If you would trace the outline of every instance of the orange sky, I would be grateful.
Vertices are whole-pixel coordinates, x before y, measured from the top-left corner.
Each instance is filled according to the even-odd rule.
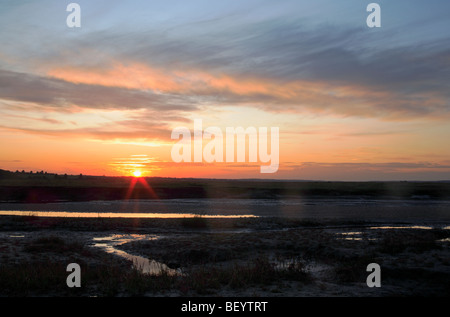
[[[394,24],[373,30],[359,24],[360,3],[353,0],[340,5],[324,0],[322,4],[303,6],[302,2],[265,3],[253,12],[251,2],[234,3],[228,7],[195,0],[182,10],[176,6],[166,13],[147,20],[130,6],[115,4],[99,19],[94,19],[98,4],[82,4],[86,23],[78,31],[60,23],[56,1],[44,7],[30,4],[6,6],[0,10],[0,41],[11,44],[0,48],[0,169],[95,175],[131,175],[137,169],[145,176],[346,180],[435,180],[450,179],[449,75],[450,71],[448,35],[434,31],[449,19],[443,20],[438,9],[429,8],[425,25],[411,27],[421,10],[419,4]],[[227,127],[279,128],[279,167],[275,173],[260,174],[261,162],[174,162],[170,152],[177,141],[170,138],[176,127],[186,127],[193,133],[194,119],[202,119],[204,130],[215,126],[224,133]],[[397,4],[386,3],[384,12],[395,11]],[[17,17],[26,15],[31,18],[19,23]],[[144,6],[157,6],[165,7],[164,3],[155,2]],[[408,33],[396,32],[408,26]]]

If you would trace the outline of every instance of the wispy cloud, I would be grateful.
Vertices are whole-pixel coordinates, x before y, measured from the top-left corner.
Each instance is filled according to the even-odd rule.
[[[54,139],[76,141],[95,140],[107,144],[119,144],[128,151],[132,145],[169,145],[173,126],[191,126],[193,118],[202,117],[213,125],[276,125],[280,127],[281,148],[289,154],[281,162],[292,161],[293,165],[285,164],[280,170],[286,177],[308,175],[325,175],[331,171],[337,178],[353,171],[370,176],[380,173],[448,173],[442,160],[450,154],[442,145],[450,130],[446,124],[450,117],[450,36],[444,32],[450,26],[444,10],[438,9],[436,0],[426,4],[412,0],[383,3],[383,28],[370,31],[364,24],[365,6],[356,0],[338,4],[334,1],[246,1],[226,3],[194,0],[188,6],[156,1],[142,3],[137,7],[123,3],[89,2],[83,4],[83,27],[79,30],[68,29],[64,23],[65,6],[56,1],[48,0],[45,6],[32,2],[0,4],[0,38],[4,44],[0,49],[0,129],[8,132],[0,135],[0,141],[11,146],[10,135],[30,135],[30,139]],[[172,169],[171,162],[153,158],[149,165]],[[410,11],[393,19],[392,11],[407,4]],[[222,172],[239,166],[213,166]],[[437,155],[440,163],[410,163],[421,160],[431,162]],[[332,164],[299,162],[314,159],[319,162],[330,160]],[[375,163],[388,162],[397,157],[402,158],[399,163]],[[366,163],[336,163],[353,160]],[[429,8],[422,18],[421,9]]]
[[[196,108],[195,104],[187,102],[175,96],[166,95],[162,96],[149,91],[104,86],[97,84],[80,84],[57,79],[29,74],[0,70],[0,99],[38,104],[57,109],[75,107],[99,109],[139,109],[141,108],[159,110],[193,110]]]
[[[280,172],[278,176],[282,178],[324,180],[336,180],[351,181],[363,179],[368,180],[419,180],[425,178],[429,180],[444,180],[450,178],[450,165],[446,164],[430,162],[411,162],[407,163],[403,162],[367,163],[351,163],[353,162],[337,163],[332,162],[328,163],[307,162],[299,163],[292,162],[287,164],[280,165]]]
[[[142,34],[113,35],[102,41],[102,54],[109,56],[103,63],[82,66],[68,62],[61,66],[57,58],[51,62],[47,60],[46,73],[40,76],[4,71],[0,71],[0,98],[40,103],[58,107],[69,107],[73,105],[92,108],[139,108],[196,111],[199,106],[242,105],[257,107],[269,111],[306,111],[344,116],[369,117],[399,121],[421,118],[440,119],[450,117],[450,87],[450,44],[442,40],[422,47],[411,46],[372,50],[364,49],[362,31],[358,29],[320,28],[311,32],[299,23],[276,21],[271,21],[252,25],[246,25],[237,33],[232,29],[214,36],[214,27],[211,35],[195,34],[187,40],[182,38],[157,36],[151,41],[143,41]],[[72,44],[78,46],[77,51],[90,50],[99,40],[99,34],[92,34],[82,41]]]

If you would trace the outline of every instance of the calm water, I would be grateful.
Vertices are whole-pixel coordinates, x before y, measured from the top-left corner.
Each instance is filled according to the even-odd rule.
[[[251,199],[189,199],[110,201],[74,202],[67,202],[40,204],[0,203],[0,214],[10,214],[14,211],[27,215],[37,212],[47,212],[47,216],[51,215],[55,216],[114,217],[190,217],[201,215],[209,217],[268,217],[285,217],[311,219],[334,219],[404,221],[431,221],[450,222],[450,201],[422,200],[377,200],[357,198],[354,199]]]
[[[319,220],[326,219],[350,220],[355,221],[361,220],[391,223],[397,222],[422,223],[440,223],[448,229],[450,222],[450,201],[410,200],[372,200],[358,199],[282,199],[278,200],[266,199],[190,199],[114,201],[69,202],[42,204],[30,204],[0,203],[0,215],[8,215],[12,214],[63,217],[75,216],[80,217],[148,217],[170,218],[177,217],[192,217],[199,215],[206,217],[265,217],[269,216]],[[159,274],[163,271],[169,274],[181,274],[178,270],[171,269],[165,264],[120,250],[118,246],[126,242],[147,239],[158,239],[153,235],[115,235],[100,237],[95,237],[92,242],[92,246],[125,258],[133,263],[135,267],[145,273],[152,274]],[[340,239],[360,240],[370,232],[393,227],[370,227],[363,232],[359,230],[344,231],[337,229],[336,233]],[[430,229],[430,227],[410,226],[410,228]],[[10,236],[18,239],[22,236]]]
[[[177,275],[182,273],[178,270],[169,268],[166,264],[158,262],[154,260],[145,258],[141,256],[131,254],[117,248],[117,246],[133,241],[146,240],[153,240],[159,238],[154,235],[145,235],[137,234],[125,235],[113,234],[113,235],[102,237],[97,237],[93,238],[93,247],[99,248],[109,253],[117,255],[126,259],[132,262],[134,267],[143,273],[153,275],[159,275],[163,273],[170,275]]]

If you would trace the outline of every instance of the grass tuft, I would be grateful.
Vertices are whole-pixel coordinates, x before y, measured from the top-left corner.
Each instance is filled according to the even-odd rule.
[[[188,218],[183,218],[181,222],[181,226],[185,228],[201,229],[206,228],[208,227],[208,223],[206,218],[205,218],[200,215],[195,215],[194,217]]]

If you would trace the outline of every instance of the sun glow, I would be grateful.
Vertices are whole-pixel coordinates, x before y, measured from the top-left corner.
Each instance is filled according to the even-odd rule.
[[[133,176],[136,177],[141,177],[142,174],[140,170],[136,170],[134,171],[133,172]]]

